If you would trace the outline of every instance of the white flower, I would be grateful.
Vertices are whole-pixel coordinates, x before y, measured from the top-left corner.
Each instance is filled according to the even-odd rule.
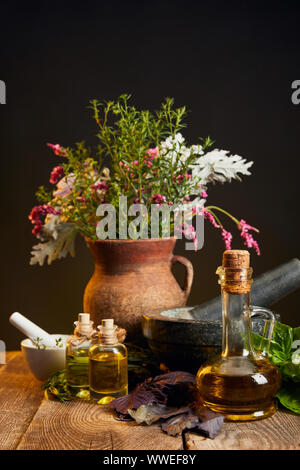
[[[161,142],[160,146],[161,148],[161,155],[165,157],[170,163],[173,166],[178,160],[184,162],[190,157],[192,149],[185,146],[184,144],[185,140],[181,133],[176,133],[174,137],[171,136],[167,137],[165,141]]]
[[[231,179],[242,180],[238,174],[248,175],[252,174],[247,170],[253,165],[252,161],[248,162],[240,156],[236,155],[230,156],[228,151],[215,149],[198,158],[192,166],[193,179],[201,177],[201,184],[205,185],[210,182],[217,181],[222,183],[227,182],[231,182]]]
[[[300,363],[300,348],[298,348],[292,355],[291,360],[292,358],[292,363],[296,365],[299,365]]]
[[[202,145],[192,145],[191,148],[192,153],[195,155],[203,155],[204,153]]]

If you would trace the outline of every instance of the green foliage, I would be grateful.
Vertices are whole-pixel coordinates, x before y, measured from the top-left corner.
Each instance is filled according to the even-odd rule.
[[[43,186],[40,186],[36,192],[36,197],[38,201],[42,204],[47,204],[51,201],[52,197],[52,191],[48,190]]]
[[[97,136],[101,144],[98,148],[98,154],[110,157],[112,159],[113,169],[119,174],[119,162],[122,157],[129,162],[136,160],[140,161],[144,157],[145,153],[150,147],[154,147],[159,145],[160,141],[169,135],[176,136],[174,135],[187,125],[181,121],[186,115],[186,108],[184,107],[173,109],[174,99],[170,98],[166,98],[159,110],[153,113],[147,110],[138,110],[133,106],[127,105],[131,95],[123,94],[115,102],[109,101],[102,103],[95,99],[90,102],[90,107],[99,130]]]
[[[300,327],[294,328],[276,321],[275,324],[268,354],[270,361],[280,370],[282,378],[282,386],[277,396],[281,404],[285,407],[296,413],[300,414],[300,331]],[[259,349],[262,344],[262,351],[267,351],[268,342],[259,335],[252,333],[253,344],[255,349]],[[299,354],[299,361],[297,360]]]
[[[62,402],[68,401],[74,399],[68,388],[65,370],[60,370],[51,375],[47,381],[40,387],[45,390],[45,395],[48,400],[48,393],[57,399]]]

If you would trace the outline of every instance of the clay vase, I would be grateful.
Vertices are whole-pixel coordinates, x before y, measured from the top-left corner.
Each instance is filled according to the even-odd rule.
[[[193,280],[193,267],[190,261],[183,257],[173,255],[173,251],[176,241],[175,237],[162,239],[114,240],[85,240],[93,256],[95,267],[94,273],[87,285],[84,294],[84,312],[90,313],[95,326],[100,325],[103,318],[113,318],[117,325],[127,330],[127,339],[131,340],[142,335],[141,320],[143,314],[160,312],[171,308],[185,306],[190,292]],[[183,287],[179,285],[172,272],[171,265],[177,262],[183,264],[186,270],[185,281]]]

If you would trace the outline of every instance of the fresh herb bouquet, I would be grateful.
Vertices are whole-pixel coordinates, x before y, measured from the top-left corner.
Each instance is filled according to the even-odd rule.
[[[174,109],[174,99],[166,98],[158,111],[139,110],[128,104],[130,95],[122,95],[116,101],[100,102],[96,100],[91,101],[90,105],[98,130],[97,137],[99,142],[97,147],[92,153],[83,141],[72,147],[64,147],[47,143],[61,162],[53,168],[49,181],[54,188],[48,189],[41,185],[36,194],[39,204],[32,209],[29,218],[34,226],[32,232],[40,241],[33,249],[30,263],[43,265],[47,257],[49,265],[55,259],[64,257],[69,253],[74,255],[74,241],[77,234],[97,241],[96,227],[100,217],[96,216],[97,207],[101,204],[111,204],[118,214],[120,203],[120,196],[126,196],[129,205],[137,203],[146,205],[147,212],[152,205],[175,205],[180,210],[187,210],[190,206],[192,213],[201,215],[219,230],[228,250],[231,246],[232,234],[224,228],[216,212],[227,215],[236,224],[245,245],[260,254],[258,243],[253,238],[251,231],[259,231],[242,220],[239,220],[220,207],[207,205],[207,189],[209,184],[229,182],[233,179],[240,180],[240,175],[250,175],[249,169],[254,162],[249,162],[237,155],[230,155],[228,151],[211,149],[213,143],[210,138],[200,139],[199,144],[188,146],[181,132],[186,125],[183,121],[187,111],[185,107]],[[193,240],[196,247],[197,241],[195,230],[192,224],[183,224],[182,231],[186,237]],[[146,223],[151,234],[151,218]],[[170,224],[176,237],[173,219]],[[115,231],[118,239],[119,226]]]

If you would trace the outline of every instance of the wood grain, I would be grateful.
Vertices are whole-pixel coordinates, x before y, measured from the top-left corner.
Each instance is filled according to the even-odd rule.
[[[39,449],[46,450],[50,449],[59,450],[111,450],[115,449],[122,450],[133,450],[182,449],[182,441],[180,437],[176,438],[162,434],[161,429],[157,426],[143,426],[130,422],[123,422],[115,420],[113,412],[110,408],[84,402],[76,401],[65,403],[60,403],[48,400],[43,402],[18,447],[21,450]]]
[[[295,415],[281,410],[275,413],[272,417],[260,421],[241,423],[225,422],[221,432],[216,438],[212,440],[190,433],[186,437],[186,442],[188,450],[285,450],[300,450],[300,416]]]
[[[24,362],[21,352],[8,352],[6,356],[6,364],[0,366],[0,449],[15,449],[24,433],[32,420],[43,398],[43,392],[40,387],[41,383],[32,376]]]
[[[145,426],[130,422],[119,422],[110,408],[97,405],[82,401],[75,401],[63,403],[53,400],[43,400],[43,392],[40,387],[41,383],[34,379],[24,362],[21,352],[12,352],[7,354],[7,364],[0,366],[0,449],[47,450],[182,450],[183,446],[181,437],[173,437],[163,433],[158,425]],[[264,420],[246,423],[224,423],[221,433],[213,440],[191,433],[186,434],[187,449],[195,450],[300,450],[300,416],[280,410],[273,416]]]

